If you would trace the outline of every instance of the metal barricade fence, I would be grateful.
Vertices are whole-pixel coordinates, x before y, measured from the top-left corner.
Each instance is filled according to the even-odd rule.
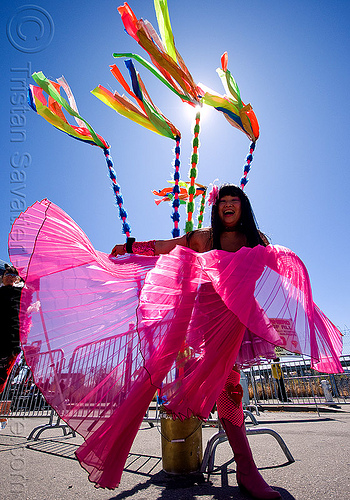
[[[69,364],[68,371],[65,375],[67,385],[76,388],[71,394],[67,394],[68,400],[67,405],[73,405],[85,396],[86,402],[74,415],[94,419],[98,416],[105,418],[109,416],[116,404],[121,404],[126,397],[132,377],[138,366],[138,338],[135,328],[131,327],[123,336],[119,334],[109,338],[88,343],[78,347],[73,352]]]
[[[35,385],[32,373],[26,363],[22,352],[18,357],[13,367],[5,387],[0,396],[0,413],[2,417],[25,417],[23,416],[37,417],[48,416],[51,412],[51,408],[44,398],[36,385]],[[44,377],[45,373],[54,365],[57,372],[61,371],[64,361],[63,350],[54,350],[49,352],[44,352],[37,356],[36,370]],[[46,363],[49,358],[50,363]]]
[[[321,373],[311,368],[309,359],[301,357],[294,360],[281,358],[278,363],[266,363],[252,367],[244,371],[248,378],[249,398],[254,405],[274,405],[278,404],[289,405],[341,405],[350,403],[350,355],[340,357],[345,373],[333,374]]]
[[[110,403],[114,400],[120,403],[125,398],[132,379],[132,374],[136,373],[142,362],[138,355],[138,337],[134,328],[128,331],[126,335],[118,335],[102,340],[88,343],[75,348],[67,364],[63,350],[54,350],[49,352],[37,353],[35,347],[32,354],[26,353],[28,359],[32,357],[31,365],[35,364],[36,380],[42,381],[39,386],[45,384],[47,391],[52,391],[64,394],[65,398],[64,404],[68,406],[73,405],[83,397],[89,394],[89,403],[95,410],[91,412],[86,408],[79,409],[84,417],[86,411],[92,419],[101,412],[105,415],[114,408]],[[2,417],[44,416],[50,414],[51,408],[45,400],[41,393],[34,383],[33,375],[26,363],[22,353],[17,359],[13,367],[4,390],[0,395],[0,413]],[[158,419],[158,406],[155,413],[149,413],[149,419]],[[113,375],[108,381],[108,387],[103,383],[109,371]],[[94,390],[98,386],[102,390]]]
[[[266,363],[244,370],[248,380],[249,399],[246,393],[243,402],[246,408],[252,407],[280,405],[289,406],[300,405],[329,405],[350,404],[350,356],[341,356],[341,362],[345,372],[341,374],[323,374],[311,369],[309,360],[302,358],[294,360],[283,360],[279,361],[282,377],[279,379],[272,376],[271,364]],[[48,417],[52,423],[54,413],[34,383],[33,376],[22,355],[20,355],[13,368],[4,390],[0,397],[0,420],[9,417]],[[134,361],[133,353],[135,346],[127,343],[124,350],[118,343],[118,336],[98,342],[104,342],[102,353],[96,360],[96,368],[102,366],[107,363],[118,364],[123,356],[129,356],[131,365]],[[88,359],[94,359],[94,349],[101,351],[100,346],[96,342],[79,347],[72,356],[69,368],[65,375],[68,384],[76,374],[80,372],[84,362]],[[40,373],[55,366],[52,377],[59,375],[62,382],[62,371],[65,362],[63,351],[58,350],[47,353],[41,353],[38,357],[36,372]],[[151,425],[159,422],[160,416],[160,409],[155,396],[143,420]],[[97,380],[92,378],[86,381],[87,386],[91,386]],[[109,404],[107,400],[100,399],[100,404],[107,408]],[[216,421],[214,416],[209,421]],[[57,422],[51,426],[58,427]],[[117,351],[119,357],[114,356]]]

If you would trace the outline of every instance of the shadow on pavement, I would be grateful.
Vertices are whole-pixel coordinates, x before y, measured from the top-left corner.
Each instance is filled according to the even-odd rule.
[[[201,496],[206,498],[210,497],[213,500],[251,500],[251,497],[241,492],[238,486],[229,486],[225,477],[225,468],[223,465],[221,472],[222,486],[215,485],[210,481],[206,481],[202,474],[198,474],[170,476],[163,471],[161,471],[154,475],[144,483],[140,483],[131,488],[109,498],[109,500],[125,500],[143,492],[147,495],[147,489],[155,486],[159,488],[158,500],[200,500]],[[283,500],[296,500],[294,496],[290,495],[284,488],[275,488],[282,496]],[[155,498],[153,489],[149,496],[151,498]]]
[[[75,453],[79,446],[79,445],[62,441],[55,439],[45,439],[31,442],[26,445],[26,448],[34,451],[38,451],[44,453],[69,459],[76,460]]]
[[[231,466],[233,459],[215,468],[209,479],[203,473],[197,473],[182,475],[173,475],[158,470],[161,466],[161,457],[157,456],[130,453],[123,471],[136,475],[143,476],[146,480],[135,485],[131,488],[120,492],[108,500],[125,500],[141,492],[145,493],[146,497],[154,498],[154,488],[159,489],[157,497],[160,500],[200,500],[201,496],[209,497],[213,500],[247,500],[252,498],[240,491],[239,486],[229,486],[228,475],[236,473]],[[80,445],[71,443],[62,439],[48,439],[32,442],[26,445],[28,449],[76,461],[75,452]],[[295,500],[295,496],[290,495],[284,488],[275,488],[282,496],[283,500]],[[287,462],[279,465],[267,467],[261,467],[260,470],[274,469],[291,465]],[[220,478],[220,487],[216,484]],[[212,484],[215,478],[216,485]],[[154,472],[157,468],[158,472]]]

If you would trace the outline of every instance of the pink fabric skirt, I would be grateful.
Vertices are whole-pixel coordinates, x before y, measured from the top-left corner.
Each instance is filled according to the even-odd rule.
[[[9,239],[9,249],[11,260],[26,281],[21,304],[21,339],[24,352],[37,384],[47,400],[63,419],[86,440],[76,453],[80,463],[89,473],[89,478],[99,487],[115,488],[119,483],[130,448],[151,400],[158,390],[169,412],[182,419],[194,415],[202,419],[207,418],[235,362],[246,366],[274,356],[274,346],[282,346],[289,350],[310,356],[314,367],[322,371],[333,372],[343,371],[338,358],[341,353],[341,334],[313,302],[307,271],[298,257],[288,249],[278,246],[243,248],[235,253],[216,250],[200,254],[183,247],[176,247],[170,254],[157,257],[130,255],[115,258],[94,249],[85,234],[65,212],[47,200],[34,204],[15,221]]]

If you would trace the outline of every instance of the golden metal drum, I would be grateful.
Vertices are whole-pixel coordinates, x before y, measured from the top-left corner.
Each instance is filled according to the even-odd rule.
[[[164,471],[171,474],[185,474],[199,471],[202,463],[202,423],[197,417],[192,417],[183,421],[176,419],[174,420],[172,416],[165,413],[160,413],[162,444],[162,462]]]

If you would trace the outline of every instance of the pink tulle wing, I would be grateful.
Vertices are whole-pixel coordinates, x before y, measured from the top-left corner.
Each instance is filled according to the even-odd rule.
[[[313,301],[310,280],[305,265],[293,251],[281,246],[267,246],[266,251],[266,269],[257,284],[255,293],[256,297],[268,316],[275,325],[281,320],[289,321],[288,334],[281,337],[280,345],[294,352],[309,355],[312,361],[312,365],[315,369],[329,373],[343,372],[339,357],[342,351],[341,333],[328,319],[316,305]]]
[[[22,277],[26,279],[29,265],[31,266],[30,275],[32,280],[55,272],[59,269],[73,268],[90,261],[98,256],[87,237],[77,224],[62,210],[48,200],[44,199],[30,207],[16,219],[9,237],[9,254],[12,262],[19,271]],[[66,253],[69,247],[71,253]],[[38,253],[41,258],[35,258]],[[70,230],[73,226],[74,230]]]
[[[341,333],[325,315],[315,304],[314,314],[315,324],[315,334],[318,350],[319,352],[318,361],[312,359],[312,367],[320,372],[331,373],[339,373],[344,371],[340,362],[339,357],[341,355],[343,346]]]
[[[157,258],[129,256],[112,259],[107,255],[96,251],[80,228],[56,205],[45,200],[29,208],[14,224],[9,242],[11,259],[26,280],[21,303],[21,331],[23,350],[36,382],[48,401],[65,421],[85,438],[86,442],[77,454],[85,468],[91,472],[91,479],[106,487],[113,487],[117,485],[132,442],[155,391],[145,368],[140,346],[136,314],[140,292],[147,272],[155,265]],[[112,481],[107,464],[114,468]],[[118,458],[111,458],[118,447]]]
[[[316,368],[326,371],[342,371],[338,358],[341,351],[341,340],[339,332],[313,303],[310,284],[305,267],[294,253],[282,247],[267,247],[243,248],[235,253],[216,251],[199,254],[187,248],[177,246],[170,254],[159,257],[126,256],[115,259],[94,249],[86,236],[70,217],[48,200],[33,205],[14,223],[9,242],[11,260],[26,280],[21,303],[21,333],[24,352],[37,384],[49,402],[64,420],[85,438],[85,443],[78,449],[77,456],[98,486],[113,488],[118,485],[129,450],[151,399],[159,388],[167,409],[181,418],[193,415],[206,419],[235,361],[243,365],[259,361],[260,356],[272,357],[275,344],[310,355]],[[288,325],[288,336],[280,329]]]
[[[254,295],[255,291],[256,283],[260,278],[265,268],[265,247],[257,246],[253,248],[243,247],[235,253],[220,251],[207,252],[201,256],[202,262],[207,275],[212,283],[217,294],[221,297],[227,308],[231,310],[248,329],[255,334],[263,338],[270,343],[276,345],[280,342],[280,337],[271,324],[263,308]]]

